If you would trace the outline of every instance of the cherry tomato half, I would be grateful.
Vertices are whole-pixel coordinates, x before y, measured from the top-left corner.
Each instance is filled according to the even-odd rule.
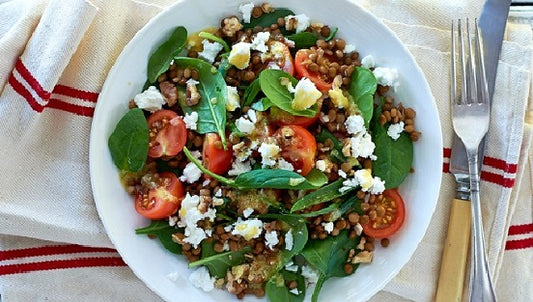
[[[232,164],[232,156],[233,152],[231,147],[228,142],[228,147],[225,151],[222,145],[221,139],[219,135],[215,133],[206,133],[204,140],[202,155],[203,165],[210,171],[216,174],[222,175],[226,173],[230,168]]]
[[[143,182],[142,189],[137,193],[137,197],[135,203],[135,208],[138,213],[146,218],[155,219],[161,219],[169,216],[175,213],[179,207],[184,196],[184,190],[181,183],[174,173],[170,172],[161,172],[163,173],[149,175],[150,179]]]
[[[281,42],[277,41],[270,42],[270,51],[273,55],[273,58],[267,64],[267,68],[271,67],[275,64],[279,68],[280,68],[287,73],[294,76],[294,60],[287,45]]]
[[[376,199],[377,207],[381,207],[384,209],[384,213],[381,217],[378,209],[378,215],[375,219],[371,219],[367,224],[362,225],[364,233],[369,236],[375,238],[386,238],[396,233],[402,225],[405,219],[405,206],[402,198],[396,189],[389,189],[382,192],[383,200]]]
[[[318,104],[318,109],[317,114],[313,117],[295,116],[277,107],[273,106],[270,109],[270,121],[280,126],[287,125],[295,125],[305,127],[309,126],[316,122],[319,117],[322,105],[322,101],[323,100],[319,99]]]
[[[158,158],[164,156],[174,156],[181,151],[186,143],[187,137],[187,132],[185,124],[181,117],[179,117],[174,111],[162,109],[155,112],[147,118],[147,121],[150,133],[150,138],[148,155],[153,158]]]
[[[322,75],[318,72],[313,72],[309,70],[307,66],[309,59],[309,51],[305,49],[301,49],[296,52],[295,59],[295,68],[297,75],[301,78],[305,77],[309,79],[316,85],[317,89],[326,94],[332,87],[332,79],[329,81],[325,80]]]
[[[310,172],[313,166],[317,147],[314,136],[307,130],[301,126],[291,125],[287,125],[280,128],[276,131],[275,136],[280,143],[282,157],[293,165],[295,171],[300,171],[299,173],[304,176]]]

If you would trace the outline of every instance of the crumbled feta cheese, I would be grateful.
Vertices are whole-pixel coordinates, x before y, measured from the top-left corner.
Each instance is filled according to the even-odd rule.
[[[222,197],[222,189],[220,188],[215,192],[214,196],[217,197]]]
[[[166,101],[162,94],[159,92],[155,86],[149,86],[148,89],[134,97],[134,101],[138,108],[146,110],[152,112],[154,112],[162,108],[163,105],[166,104]]]
[[[363,228],[361,224],[359,223],[357,223],[354,228],[355,231],[358,237],[359,236],[362,234]]]
[[[346,131],[350,134],[356,134],[362,131],[366,131],[363,117],[360,115],[350,115],[345,121],[345,125]]]
[[[354,172],[354,178],[343,181],[343,187],[339,188],[339,192],[343,193],[353,188],[360,187],[363,192],[369,192],[372,194],[379,194],[383,192],[385,188],[384,183],[379,177],[372,177],[370,169],[361,169]]]
[[[376,67],[373,71],[373,73],[376,79],[380,85],[393,87],[395,90],[399,85],[399,77],[397,69],[382,67]]]
[[[248,119],[252,122],[255,123],[257,122],[257,115],[255,111],[256,110],[251,109],[250,108],[247,112]]]
[[[321,224],[324,228],[324,229],[327,233],[331,233],[333,231],[334,227],[333,221],[332,223],[331,221],[326,223],[324,222],[321,223]]]
[[[310,266],[304,265],[303,264],[301,273],[308,283],[317,283],[319,276],[317,272],[312,268]]]
[[[197,226],[197,222],[206,218],[208,218],[213,222],[216,215],[216,210],[211,208],[203,214],[199,211],[198,207],[200,200],[200,196],[196,195],[191,196],[188,192],[186,195],[181,204],[181,207],[178,213],[180,218],[177,224],[179,227],[183,227],[185,228],[184,232],[185,238],[182,240],[191,244],[196,248],[201,242],[201,241],[207,237],[205,231]]]
[[[356,157],[371,158],[375,148],[374,142],[372,142],[371,135],[365,132],[361,132],[350,138],[349,143],[350,141],[352,157]]]
[[[289,290],[290,293],[294,295],[299,295],[299,292],[298,288],[292,288],[294,289]]]
[[[223,247],[223,251],[228,251],[230,250],[229,243],[227,240],[225,242],[224,240]]]
[[[217,42],[210,42],[209,40],[205,39],[202,42],[203,46],[203,50],[197,54],[199,57],[210,63],[214,62],[219,52],[223,49],[223,45]]]
[[[358,181],[362,191],[365,192],[369,191],[373,184],[373,180],[370,169],[362,169],[355,171],[354,176],[354,178]]]
[[[194,163],[190,162],[186,165],[186,166],[183,171],[183,175],[179,178],[181,182],[193,183],[199,180],[202,174],[202,172]]]
[[[375,67],[375,61],[373,56],[372,55],[368,55],[362,58],[361,63],[362,67],[367,68],[371,68]]]
[[[350,53],[355,51],[356,49],[355,45],[351,44],[346,44],[344,49],[344,53]]]
[[[213,206],[220,206],[224,204],[224,199],[223,199],[219,197],[214,197],[213,196],[212,201]]]
[[[400,136],[404,129],[404,123],[405,122],[401,121],[398,123],[392,124],[388,127],[387,134],[390,137],[394,140],[397,140]]]
[[[166,276],[169,280],[170,280],[177,283],[178,282],[181,280],[181,277],[178,272],[172,272],[170,273]]]
[[[187,84],[196,85],[200,84],[200,82],[192,78],[190,78],[184,83]]]
[[[294,272],[298,271],[299,268],[298,265],[294,264],[293,261],[289,261],[285,266],[285,270]]]
[[[204,187],[209,185],[211,181],[211,179],[206,179],[202,182],[202,186],[204,186]]]
[[[242,14],[242,18],[245,24],[246,23],[250,23],[251,18],[253,9],[254,8],[254,4],[252,1],[251,3],[243,4],[242,3],[239,7],[239,10]]]
[[[290,229],[286,232],[285,237],[285,249],[290,251],[291,250],[292,250],[294,242],[293,234],[292,233],[292,229]]]
[[[248,68],[251,55],[250,52],[250,43],[243,42],[239,42],[239,43],[233,45],[228,58],[229,63],[233,65],[237,68],[242,70],[243,69]]]
[[[294,98],[291,104],[291,107],[296,110],[302,110],[307,109],[312,106],[322,97],[322,93],[318,90],[313,82],[309,79],[304,77],[298,82],[295,88],[294,94]]]
[[[273,250],[274,246],[278,244],[279,242],[278,236],[276,231],[272,231],[270,232],[266,232],[265,235],[265,243],[267,247],[271,250]]]
[[[174,226],[175,226],[179,219],[179,217],[175,216],[169,216],[168,220],[169,224],[169,226],[173,227]]]
[[[259,51],[263,53],[268,52],[268,47],[265,43],[269,41],[270,36],[270,32],[258,32],[252,41],[251,45],[251,49]]]
[[[346,172],[345,172],[342,170],[338,170],[338,175],[342,178],[347,178],[347,176]]]
[[[208,292],[214,289],[214,284],[216,280],[216,278],[210,276],[209,272],[205,266],[200,266],[200,267],[192,272],[189,277],[189,281],[196,287]]]
[[[262,158],[262,168],[274,166],[276,163],[276,159],[281,149],[279,146],[274,143],[271,143],[263,142],[260,146],[258,150]]]
[[[316,169],[317,169],[323,172],[326,170],[326,162],[323,160],[317,160],[315,163],[315,165]]]
[[[232,163],[232,167],[231,170],[228,171],[228,175],[233,176],[237,176],[241,174],[253,170],[249,161],[244,161],[242,162],[238,160],[237,160]]]
[[[240,98],[238,92],[237,87],[233,86],[227,86],[227,94],[226,107],[227,111],[231,111],[231,112],[236,110],[236,108],[240,108]]]
[[[225,232],[229,232],[233,230],[233,225],[228,225],[224,227]]]
[[[235,122],[235,125],[239,131],[243,133],[244,134],[251,134],[253,131],[255,127],[255,124],[245,117],[244,116],[240,116]]]
[[[283,170],[294,171],[294,166],[289,162],[282,158],[280,158],[277,163],[277,168]]]
[[[290,23],[291,23],[291,19],[294,19],[296,32],[297,33],[304,31],[309,27],[310,23],[310,18],[304,14],[299,14],[297,15],[290,15],[285,17],[285,24],[286,30],[291,30]]]
[[[245,208],[247,209],[243,210],[243,215],[246,219],[247,218],[254,212],[254,209],[252,208]]]
[[[383,192],[385,189],[385,181],[381,181],[380,177],[375,176],[373,179],[372,184],[372,186],[370,190],[370,193],[375,195],[383,193]]]
[[[198,114],[196,111],[194,111],[189,114],[190,113],[186,113],[184,117],[183,116],[183,120],[187,129],[196,130],[197,130]]]
[[[263,230],[263,222],[256,218],[246,220],[242,220],[239,216],[238,220],[233,224],[234,228],[230,234],[244,236],[245,240],[249,240],[253,238],[258,238],[261,234]]]
[[[352,179],[347,179],[343,181],[343,185],[339,190],[339,192],[344,194],[345,192],[358,187],[359,186],[359,182],[354,178],[350,178]]]

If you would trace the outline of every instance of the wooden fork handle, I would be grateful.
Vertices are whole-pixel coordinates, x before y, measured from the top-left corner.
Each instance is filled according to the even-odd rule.
[[[439,302],[462,301],[466,263],[469,252],[469,248],[471,225],[471,202],[458,199],[454,199],[452,205],[447,233],[441,261],[440,273],[438,283],[435,301]]]

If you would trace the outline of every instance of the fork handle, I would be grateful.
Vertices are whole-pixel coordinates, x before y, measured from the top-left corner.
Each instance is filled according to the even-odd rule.
[[[454,199],[452,205],[449,220],[448,228],[442,255],[440,272],[435,300],[435,302],[462,302],[466,265],[467,260],[470,236],[471,220],[471,206],[469,201]]]
[[[468,159],[469,165],[472,211],[471,264],[469,294],[469,301],[476,302],[481,301],[485,302],[496,301],[496,297],[488,263],[486,253],[481,210],[479,191],[478,154],[477,150],[467,150]]]

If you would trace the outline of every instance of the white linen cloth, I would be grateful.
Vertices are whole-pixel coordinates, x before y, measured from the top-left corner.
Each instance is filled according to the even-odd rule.
[[[114,250],[97,215],[90,188],[88,162],[88,141],[92,115],[98,94],[109,70],[124,46],[147,21],[174,1],[92,0],[11,0],[0,2],[0,134],[0,277],[0,293],[2,301],[98,301],[119,300],[123,301],[158,300],[157,296],[135,277]],[[488,147],[483,167],[482,184],[483,212],[490,266],[495,276],[498,296],[503,301],[529,301],[533,296],[531,287],[533,258],[532,173],[530,141],[533,132],[526,115],[531,92],[532,32],[529,26],[508,24],[497,77]],[[453,178],[447,171],[451,134],[449,110],[450,19],[479,16],[482,1],[457,0],[437,3],[430,0],[358,0],[357,2],[378,17],[399,36],[413,54],[426,75],[439,109],[444,136],[443,183],[437,208],[425,237],[410,261],[384,289],[374,297],[373,301],[431,301],[435,291],[450,205],[454,192]]]

